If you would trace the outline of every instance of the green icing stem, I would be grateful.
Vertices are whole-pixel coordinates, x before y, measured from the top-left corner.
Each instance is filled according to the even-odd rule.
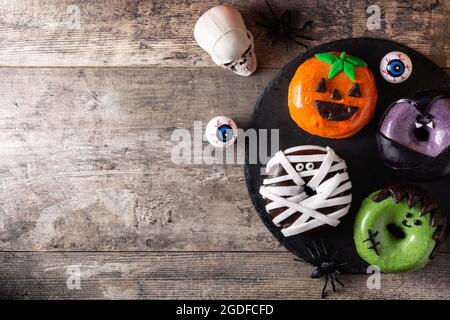
[[[410,209],[405,198],[396,204],[392,198],[390,197],[380,202],[373,202],[372,197],[380,191],[376,191],[364,200],[355,220],[354,229],[354,240],[357,251],[361,258],[371,265],[376,265],[384,272],[404,272],[416,270],[422,268],[429,262],[431,254],[436,244],[433,238],[435,230],[430,224],[430,214],[420,216],[420,205]],[[364,241],[368,238],[369,228],[373,233],[377,231],[376,241],[381,243],[378,246],[379,255],[376,254],[375,250],[368,248],[372,245],[370,241]],[[388,224],[393,224],[405,234],[405,237],[401,239],[396,238],[387,228]],[[420,220],[422,224],[418,225],[413,224],[415,220]],[[410,227],[406,227],[402,223],[405,219]],[[405,217],[407,213],[413,214],[410,218]]]
[[[316,58],[331,65],[328,77],[329,80],[336,76],[340,71],[344,72],[354,83],[355,79],[355,67],[363,67],[367,66],[367,63],[361,59],[350,55],[347,55],[345,51],[340,54],[339,58],[330,52],[326,53],[321,53],[315,54]]]

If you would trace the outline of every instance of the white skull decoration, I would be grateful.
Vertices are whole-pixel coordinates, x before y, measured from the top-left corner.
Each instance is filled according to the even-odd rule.
[[[241,76],[249,76],[256,70],[257,64],[254,48],[254,43],[252,34],[248,31],[241,15],[237,10],[228,5],[220,5],[210,9],[199,18],[194,29],[194,35],[196,40],[200,47],[208,53],[216,64],[228,69]]]

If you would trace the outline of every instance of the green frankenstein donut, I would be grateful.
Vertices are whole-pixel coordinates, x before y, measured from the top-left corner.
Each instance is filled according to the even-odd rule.
[[[446,223],[445,217],[437,205],[424,190],[409,184],[391,184],[383,189],[373,193],[364,200],[355,220],[354,231],[354,239],[357,251],[361,258],[371,265],[378,266],[382,272],[404,272],[416,270],[424,267],[437,252],[439,245],[443,242],[445,233]]]

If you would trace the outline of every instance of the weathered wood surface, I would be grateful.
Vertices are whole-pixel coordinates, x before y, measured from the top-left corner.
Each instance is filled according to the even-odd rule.
[[[182,128],[192,132],[194,121],[203,121],[203,126],[212,116],[224,112],[243,125],[247,122],[258,94],[273,75],[274,70],[263,70],[249,80],[218,69],[144,69],[124,68],[118,69],[0,68],[0,81],[4,89],[0,91],[0,138],[2,151],[0,155],[0,249],[7,250],[265,250],[278,247],[255,214],[245,186],[242,166],[236,165],[174,164],[171,159],[172,148],[177,142],[170,141],[173,129]]]
[[[77,1],[81,26],[76,23],[77,8],[72,1],[4,1],[0,5],[0,193],[0,298],[317,298],[322,283],[308,279],[311,267],[292,261],[293,256],[285,251],[260,222],[247,195],[242,167],[238,165],[173,164],[170,157],[174,143],[170,138],[174,129],[183,128],[193,132],[194,121],[206,121],[220,113],[230,115],[243,128],[248,123],[254,103],[266,84],[281,67],[303,49],[297,48],[286,53],[281,46],[268,51],[264,31],[254,24],[255,11],[267,11],[263,1],[233,1],[254,34],[260,69],[253,77],[243,78],[213,66],[209,58],[195,43],[191,33],[196,18],[217,1]],[[300,14],[299,25],[311,17],[315,22],[312,45],[349,36],[369,36],[390,38],[404,43],[425,54],[442,67],[450,67],[450,46],[447,31],[450,3],[446,1],[378,1],[382,11],[382,30],[366,31],[366,1],[273,1],[277,11],[295,7]],[[366,277],[345,277],[348,286],[334,298],[428,298],[449,299],[449,263],[450,245],[448,240],[442,254],[423,271],[411,274],[383,276],[382,291],[364,289]],[[65,266],[80,265],[82,273],[82,290],[67,290]]]
[[[196,45],[193,35],[193,27],[197,18],[206,10],[220,1],[199,0],[185,1],[172,0],[142,1],[133,0],[75,1],[70,0],[52,1],[19,0],[15,1],[3,0],[0,9],[0,65],[19,66],[138,66],[158,65],[175,67],[184,66],[212,66],[212,60]],[[367,7],[372,3],[365,1],[340,0],[324,1],[271,0],[275,9],[280,14],[287,9],[292,9],[298,14],[295,24],[301,27],[306,20],[314,19],[314,27],[309,34],[316,40],[310,43],[314,46],[327,41],[350,37],[368,36],[394,39],[422,52],[443,67],[450,67],[450,39],[447,34],[450,2],[434,0],[401,0],[393,1],[385,0],[375,2],[381,9],[381,29],[372,31],[367,30]],[[265,35],[265,30],[254,23],[259,11],[269,13],[262,0],[230,1],[243,15],[249,29],[255,36],[257,54],[261,67],[282,67],[303,49],[298,46],[286,53],[281,43],[273,50],[267,50],[269,41]]]
[[[21,298],[48,298],[52,299],[71,298],[98,298],[193,299],[236,298],[259,299],[319,299],[324,279],[316,280],[309,278],[313,268],[293,260],[292,255],[286,252],[245,252],[231,253],[227,252],[193,253],[77,253],[44,252],[40,253],[0,253],[0,297]],[[450,299],[450,253],[440,255],[421,272],[402,274],[381,275],[380,290],[366,288],[368,276],[341,276],[345,288],[338,287],[338,293],[332,293],[329,287],[328,299]],[[80,290],[67,288],[69,276],[68,271],[72,271],[74,267],[78,267],[80,272]]]

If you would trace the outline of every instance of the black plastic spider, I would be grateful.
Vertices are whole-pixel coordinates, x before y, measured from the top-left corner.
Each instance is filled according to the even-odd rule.
[[[330,280],[332,286],[333,292],[337,292],[336,291],[335,281],[343,287],[345,286],[338,278],[338,274],[340,274],[340,267],[346,264],[338,262],[335,258],[337,254],[337,251],[331,255],[329,253],[323,241],[321,248],[313,241],[313,247],[307,245],[306,247],[310,255],[312,263],[308,263],[316,267],[311,274],[311,278],[316,279],[320,278],[325,277],[325,283],[322,290],[321,298],[325,298],[326,289]],[[301,259],[293,259],[298,261],[307,262]]]
[[[264,20],[262,21],[256,21],[256,24],[264,27],[269,31],[265,34],[271,39],[270,44],[270,48],[279,40],[284,41],[286,46],[286,50],[290,49],[289,48],[289,42],[291,41],[308,49],[308,46],[302,42],[296,39],[298,38],[308,40],[315,40],[309,37],[297,33],[304,30],[314,22],[312,21],[307,21],[300,29],[292,25],[292,16],[291,11],[287,10],[279,17],[276,16],[274,11],[271,5],[268,0],[265,1],[270,11],[271,16],[272,20],[265,15],[259,12],[259,16]]]

